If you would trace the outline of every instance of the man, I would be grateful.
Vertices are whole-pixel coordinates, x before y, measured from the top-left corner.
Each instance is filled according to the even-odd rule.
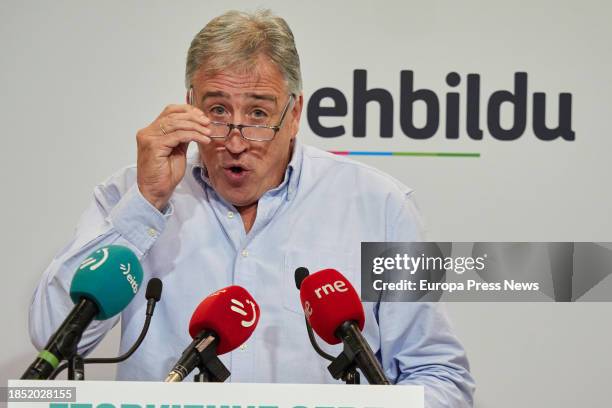
[[[30,330],[34,344],[40,349],[72,307],[67,291],[77,266],[92,250],[111,243],[128,246],[141,258],[146,280],[156,276],[164,282],[164,293],[148,335],[139,350],[118,368],[119,380],[162,380],[190,340],[187,329],[190,315],[198,303],[212,291],[233,284],[244,286],[260,304],[261,315],[257,330],[243,347],[222,357],[235,382],[284,382],[307,383],[335,382],[309,344],[293,275],[295,268],[303,265],[314,271],[327,267],[337,268],[359,288],[359,254],[361,241],[409,241],[422,239],[422,228],[410,189],[377,170],[300,144],[296,138],[303,106],[299,59],[291,31],[284,20],[265,11],[252,14],[229,12],[214,19],[194,38],[188,53],[186,73],[187,104],[167,106],[152,123],[137,133],[138,154],[136,167],[128,167],[95,188],[93,202],[80,221],[72,242],[56,257],[45,273],[31,303]],[[465,354],[437,305],[422,303],[366,303],[365,335],[392,383],[425,385],[427,406],[472,406],[473,384]],[[143,297],[138,295],[121,315],[123,352],[132,345],[141,330],[146,303]],[[93,349],[119,318],[93,323],[84,335],[79,350],[84,353]],[[192,141],[198,145],[198,154],[191,157],[186,150]],[[339,345],[326,350],[337,355]]]

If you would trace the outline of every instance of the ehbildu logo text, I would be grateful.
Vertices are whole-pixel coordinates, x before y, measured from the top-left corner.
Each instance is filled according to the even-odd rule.
[[[453,89],[440,97],[433,90],[419,87],[416,83],[414,71],[402,70],[400,77],[399,124],[404,135],[412,139],[424,140],[433,137],[441,126],[440,110],[443,103],[446,112],[443,124],[445,138],[450,139],[468,138],[474,140],[482,140],[487,135],[499,141],[511,141],[520,138],[529,126],[537,138],[544,141],[551,141],[559,138],[566,141],[575,141],[575,133],[572,127],[572,93],[560,93],[557,98],[540,91],[528,93],[528,73],[517,71],[514,75],[514,90],[495,90],[487,98],[481,95],[481,75],[473,73],[466,75],[465,81],[457,72],[449,72],[446,77],[446,85]],[[366,137],[366,109],[376,109],[380,114],[379,136],[383,138],[394,137],[394,110],[396,103],[390,91],[382,88],[367,88],[367,70],[356,69],[353,76],[352,133],[354,137]],[[338,137],[347,134],[346,125],[339,119],[336,126],[325,126],[320,119],[324,117],[342,118],[348,114],[348,100],[341,90],[331,87],[324,87],[314,92],[308,101],[307,118],[311,130],[318,136],[328,138]],[[424,125],[419,127],[414,122],[414,106],[418,102],[426,106],[426,119]],[[513,108],[512,126],[501,126],[501,109],[506,104]],[[556,121],[546,121],[546,112],[554,103],[558,103]],[[486,116],[486,130],[480,127],[480,115]],[[460,115],[465,115],[465,129],[460,129]],[[532,124],[527,124],[528,108],[531,112]],[[328,99],[333,103],[323,102]]]

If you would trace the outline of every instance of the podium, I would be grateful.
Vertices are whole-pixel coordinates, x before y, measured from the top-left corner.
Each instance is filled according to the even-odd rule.
[[[186,408],[350,408],[424,408],[424,390],[422,386],[410,386],[350,385],[223,383],[196,383],[192,382],[174,383],[114,381],[39,381],[9,380],[7,390],[8,408]]]

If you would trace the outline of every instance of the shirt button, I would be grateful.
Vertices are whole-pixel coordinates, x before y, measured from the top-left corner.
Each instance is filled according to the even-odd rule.
[[[153,228],[149,228],[148,231],[147,230],[149,236],[153,237],[157,236],[157,231]]]
[[[246,257],[244,258],[248,257],[248,253],[249,254],[247,249],[243,249],[241,253],[242,257]]]
[[[231,211],[230,210],[227,214],[227,216],[230,220],[231,219],[234,217],[234,213]]]

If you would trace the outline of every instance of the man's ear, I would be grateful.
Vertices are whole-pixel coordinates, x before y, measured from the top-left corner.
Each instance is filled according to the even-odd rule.
[[[301,93],[295,97],[295,101],[291,110],[291,116],[292,134],[296,135],[299,129],[299,124],[303,107],[303,93]]]

